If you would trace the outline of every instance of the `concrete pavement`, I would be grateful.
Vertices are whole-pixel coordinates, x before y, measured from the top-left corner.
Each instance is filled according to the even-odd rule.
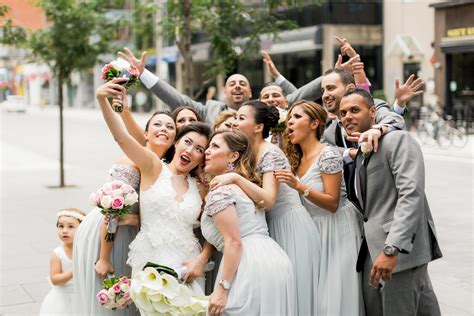
[[[24,114],[0,113],[1,130],[0,135],[0,171],[1,175],[0,190],[1,255],[0,272],[0,315],[33,315],[38,313],[42,300],[49,290],[48,278],[50,253],[60,242],[56,235],[55,224],[55,212],[64,207],[77,207],[87,211],[91,208],[88,204],[88,195],[105,181],[107,172],[113,161],[121,155],[97,110],[65,110],[65,137],[66,183],[75,186],[62,189],[52,189],[47,186],[58,185],[58,121],[56,108],[49,108],[43,111],[35,111]],[[467,148],[442,150],[435,147],[424,147],[426,170],[426,191],[432,210],[444,258],[429,265],[432,280],[444,315],[473,315],[473,251],[474,247],[473,222],[473,159],[474,139],[472,135]],[[149,115],[137,115],[138,121],[143,125]]]

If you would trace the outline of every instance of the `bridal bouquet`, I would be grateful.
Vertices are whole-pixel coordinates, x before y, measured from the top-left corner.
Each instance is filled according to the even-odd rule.
[[[103,281],[104,288],[97,293],[96,297],[99,303],[105,308],[110,310],[123,309],[127,308],[133,302],[130,296],[130,289],[131,281],[128,277],[124,276],[118,277],[114,276],[110,276]]]
[[[142,315],[162,314],[173,315],[181,315],[186,314],[190,315],[205,314],[208,306],[208,297],[198,297],[192,296],[188,287],[178,282],[178,273],[173,269],[165,266],[152,263],[146,263],[144,270],[134,275],[130,288],[130,295],[135,304],[140,310]]]
[[[116,180],[112,182],[104,184],[97,192],[91,194],[89,199],[91,204],[101,208],[101,213],[110,216],[110,219],[107,225],[107,232],[104,240],[110,241],[114,240],[118,225],[117,218],[124,218],[138,200],[138,195],[133,187],[121,181]]]
[[[101,74],[101,78],[106,81],[109,81],[115,78],[128,78],[128,80],[123,84],[127,89],[133,85],[138,84],[140,75],[138,70],[133,66],[125,60],[121,58],[117,58],[117,59],[105,65],[102,69]],[[123,107],[120,99],[120,105],[113,109],[117,112],[123,112]]]

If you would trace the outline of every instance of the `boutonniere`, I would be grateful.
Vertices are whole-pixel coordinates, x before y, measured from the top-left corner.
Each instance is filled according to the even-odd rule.
[[[274,127],[269,130],[273,133],[272,134],[278,133],[282,133],[285,130],[286,126],[286,120],[288,111],[286,109],[282,109],[278,107],[279,115],[279,119],[278,124]]]
[[[360,145],[360,149],[364,158],[368,158],[373,152],[373,146],[372,146],[366,142],[363,142],[358,145]]]

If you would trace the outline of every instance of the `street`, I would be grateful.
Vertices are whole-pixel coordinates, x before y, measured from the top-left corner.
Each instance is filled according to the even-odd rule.
[[[1,180],[0,184],[1,218],[0,315],[28,315],[37,314],[43,299],[50,289],[48,278],[50,253],[61,243],[56,234],[56,212],[65,207],[76,207],[89,212],[90,208],[88,196],[105,182],[108,170],[115,159],[120,158],[121,153],[107,129],[98,110],[65,110],[65,177],[67,188],[49,188],[59,184],[59,122],[57,108],[48,108],[25,113],[0,113]],[[434,147],[424,147],[426,175],[426,192],[434,218],[438,236],[444,257],[430,264],[429,268],[434,288],[440,302],[443,315],[473,315],[473,252],[474,246],[473,196],[474,137],[471,136],[468,146],[462,149],[452,148],[444,150]],[[143,126],[148,115],[137,115],[137,119]]]

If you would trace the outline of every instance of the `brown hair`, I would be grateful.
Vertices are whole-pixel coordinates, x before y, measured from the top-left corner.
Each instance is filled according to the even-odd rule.
[[[243,132],[239,131],[225,131],[221,132],[218,132],[213,135],[213,137],[217,135],[222,135],[225,142],[231,151],[234,152],[235,151],[239,153],[239,156],[235,162],[235,172],[241,175],[248,180],[257,184],[261,186],[261,179],[260,175],[256,172],[256,168],[257,160],[253,152],[251,144],[246,136]]]
[[[315,137],[319,141],[323,135],[326,123],[327,117],[327,112],[321,105],[311,101],[304,100],[300,100],[292,104],[288,112],[286,122],[286,126],[288,126],[288,120],[290,119],[292,110],[297,106],[300,106],[303,110],[304,113],[306,113],[311,121],[318,121],[319,123],[316,129]],[[284,134],[283,141],[284,139],[284,150],[287,157],[293,170],[296,171],[299,165],[302,156],[302,152],[301,148],[299,144],[293,144],[289,141],[288,128],[286,128]]]
[[[220,112],[215,119],[213,126],[213,131],[217,131],[216,130],[222,123],[228,119],[228,118],[233,117],[235,118],[236,114],[235,112],[229,111],[222,111],[224,112]]]
[[[172,117],[175,122],[175,124],[179,113],[184,110],[188,110],[194,113],[198,122],[203,122],[203,120],[202,118],[194,108],[189,106],[178,106],[172,113]]]

